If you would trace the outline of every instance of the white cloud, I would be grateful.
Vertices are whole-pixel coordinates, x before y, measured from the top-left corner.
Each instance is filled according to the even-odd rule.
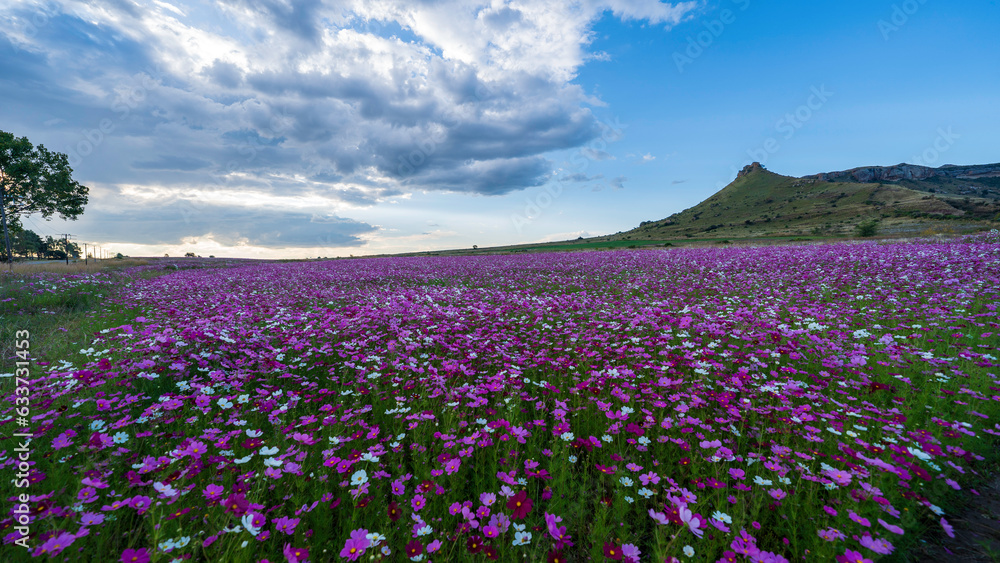
[[[572,82],[583,63],[606,54],[588,52],[593,25],[603,14],[665,26],[675,24],[694,8],[694,2],[670,4],[655,0],[511,1],[350,0],[338,3],[315,0],[226,0],[215,3],[113,0],[65,0],[48,3],[16,0],[0,6],[0,21],[25,22],[34,14],[45,13],[44,24],[28,32],[22,24],[0,28],[0,39],[14,42],[20,49],[0,87],[36,105],[9,108],[12,114],[47,113],[45,130],[69,147],[79,146],[82,132],[110,119],[115,129],[82,158],[78,172],[110,186],[139,185],[163,203],[190,196],[236,209],[250,202],[322,201],[332,213],[397,200],[419,190],[498,195],[541,184],[553,175],[549,152],[586,146],[601,130],[589,107],[604,104]],[[594,160],[613,159],[609,153],[584,148]]]

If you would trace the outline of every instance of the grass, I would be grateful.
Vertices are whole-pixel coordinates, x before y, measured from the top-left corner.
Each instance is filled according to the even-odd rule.
[[[110,260],[100,261],[92,260],[88,263],[78,261],[74,261],[67,264],[63,262],[54,262],[38,264],[14,263],[12,267],[8,266],[4,267],[0,270],[20,274],[51,273],[74,274],[95,273],[109,270],[126,268],[136,266],[147,265],[149,261],[142,259],[124,259],[120,260]]]
[[[15,265],[13,273],[0,272],[0,371],[9,372],[14,368],[15,334],[19,331],[29,331],[32,357],[36,360],[51,362],[68,358],[80,349],[89,347],[95,332],[128,315],[124,311],[112,312],[107,306],[115,292],[132,277],[120,273],[125,268],[147,264],[146,260],[117,260],[113,262],[93,263]],[[143,272],[142,277],[158,276],[164,272]],[[52,276],[38,276],[45,273],[56,274]]]

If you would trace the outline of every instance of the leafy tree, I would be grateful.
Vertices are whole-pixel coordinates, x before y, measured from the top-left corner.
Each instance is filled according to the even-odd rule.
[[[37,258],[43,256],[46,247],[42,238],[34,232],[27,229],[15,231],[12,236],[12,250],[15,255],[29,257],[33,256]]]
[[[858,236],[863,237],[871,237],[878,234],[878,221],[873,219],[857,225],[855,231]]]
[[[185,252],[185,257],[194,257],[196,256],[194,252],[187,252],[186,254]]]
[[[67,155],[50,151],[42,145],[35,146],[25,137],[18,138],[8,132],[0,131],[0,211],[4,225],[4,234],[8,259],[10,258],[10,242],[7,225],[19,226],[21,217],[38,213],[45,219],[57,213],[62,219],[75,219],[81,214],[88,201],[89,188],[72,179],[72,170],[68,163]]]

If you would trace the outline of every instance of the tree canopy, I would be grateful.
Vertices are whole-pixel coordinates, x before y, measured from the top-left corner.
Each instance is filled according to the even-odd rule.
[[[16,137],[11,133],[0,131],[0,200],[4,221],[16,230],[20,225],[20,217],[39,214],[46,219],[57,213],[62,219],[75,219],[82,213],[88,201],[89,188],[72,179],[72,170],[68,163],[67,155],[50,151],[42,145],[35,146],[25,137]]]
[[[35,146],[25,137],[18,138],[8,132],[0,131],[0,193],[3,197],[4,207],[10,221],[15,224],[21,216],[39,214],[46,218],[58,213],[63,219],[74,219],[81,214],[88,201],[89,188],[72,179],[72,170],[68,163],[67,155],[50,151],[42,145]]]
[[[11,243],[13,256],[22,258],[47,259],[65,259],[67,252],[71,258],[78,258],[82,256],[82,251],[76,243],[47,235],[44,239],[36,233],[28,229],[14,229],[10,234]],[[0,255],[4,261],[8,260],[4,250],[4,246],[0,244]]]

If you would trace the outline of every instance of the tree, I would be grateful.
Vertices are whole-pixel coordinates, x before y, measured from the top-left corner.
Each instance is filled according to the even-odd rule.
[[[8,261],[12,258],[8,224],[20,226],[20,217],[38,213],[45,219],[57,213],[62,219],[75,219],[81,214],[88,201],[89,188],[72,179],[72,170],[68,163],[67,155],[50,151],[42,145],[35,146],[25,137],[17,138],[11,133],[0,131],[0,217],[3,223],[4,239]]]
[[[856,225],[855,231],[858,236],[863,237],[870,237],[875,236],[878,232],[878,221],[874,219]]]
[[[195,257],[195,253],[193,252],[187,252],[186,254],[185,252],[185,257]]]
[[[29,257],[33,256],[38,257],[43,255],[45,248],[43,239],[33,231],[27,229],[23,229],[12,234],[12,247],[14,255]]]

